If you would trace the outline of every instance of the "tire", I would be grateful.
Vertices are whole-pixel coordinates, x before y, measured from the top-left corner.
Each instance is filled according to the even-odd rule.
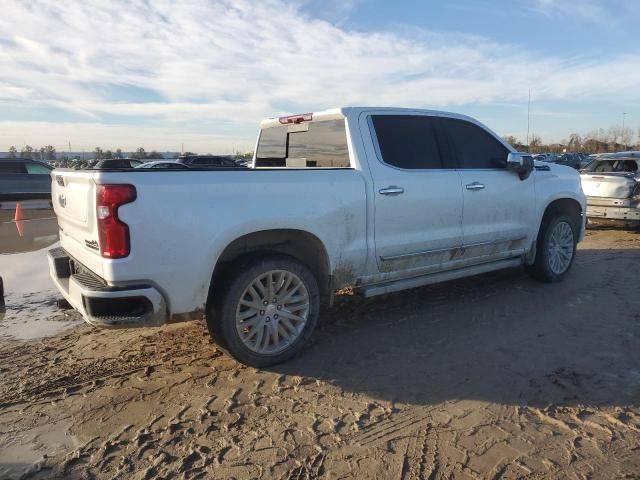
[[[207,311],[207,323],[211,336],[241,363],[258,368],[267,367],[286,361],[300,351],[309,340],[318,322],[320,297],[317,281],[310,269],[295,259],[284,255],[269,255],[256,260],[239,264],[230,270],[234,273],[225,289]]]
[[[544,217],[537,239],[535,262],[531,265],[527,266],[527,270],[533,278],[545,282],[560,282],[571,269],[575,257],[578,234],[578,223],[574,216],[564,213],[553,213]],[[556,255],[555,251],[560,251]]]

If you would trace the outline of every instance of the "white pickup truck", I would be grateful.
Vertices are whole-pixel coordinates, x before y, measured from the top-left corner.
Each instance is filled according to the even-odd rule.
[[[584,231],[585,199],[577,172],[569,167],[534,163],[529,155],[517,153],[493,132],[468,116],[416,109],[351,107],[263,120],[251,167],[208,170],[55,170],[52,174],[52,195],[60,229],[61,247],[49,252],[51,277],[64,296],[92,325],[116,327],[152,326],[206,316],[210,333],[241,362],[259,367],[284,361],[299,351],[316,327],[321,302],[331,303],[335,291],[348,286],[366,297],[522,265],[541,281],[559,281],[567,274]]]

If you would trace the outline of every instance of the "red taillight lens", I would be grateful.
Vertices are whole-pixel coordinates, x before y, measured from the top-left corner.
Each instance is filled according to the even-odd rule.
[[[293,115],[285,117],[279,117],[279,122],[282,124],[298,124],[303,122],[312,121],[313,119],[313,113],[305,113],[301,114]]]
[[[97,185],[96,196],[96,209],[100,246],[100,250],[103,257],[110,258],[122,258],[128,256],[130,252],[130,239],[128,226],[118,219],[118,207],[125,204],[132,202],[136,199],[136,190],[133,185],[121,184],[115,184],[113,185]]]

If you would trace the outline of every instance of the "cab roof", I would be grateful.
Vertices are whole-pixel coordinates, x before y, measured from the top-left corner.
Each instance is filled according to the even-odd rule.
[[[277,117],[273,117],[262,120],[260,124],[260,128],[269,128],[287,124],[292,124],[315,121],[329,120],[346,118],[348,116],[357,116],[362,112],[374,111],[390,113],[394,112],[403,113],[417,113],[449,117],[467,120],[473,123],[478,123],[475,119],[461,114],[451,112],[419,108],[395,107],[357,106],[348,106],[328,109],[314,112],[307,112],[295,114],[289,114]]]

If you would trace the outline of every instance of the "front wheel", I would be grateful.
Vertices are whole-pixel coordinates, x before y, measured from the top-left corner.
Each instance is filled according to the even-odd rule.
[[[578,233],[576,222],[574,218],[566,214],[557,214],[543,220],[537,241],[535,262],[528,269],[532,276],[539,280],[547,282],[557,282],[563,279],[572,266],[575,257]]]
[[[275,255],[262,258],[253,262],[239,266],[226,291],[212,314],[207,316],[210,330],[214,337],[219,333],[230,354],[242,363],[256,367],[264,367],[280,363],[290,358],[300,350],[308,340],[316,326],[319,313],[319,291],[316,279],[312,273],[305,265],[290,257],[279,255]]]

